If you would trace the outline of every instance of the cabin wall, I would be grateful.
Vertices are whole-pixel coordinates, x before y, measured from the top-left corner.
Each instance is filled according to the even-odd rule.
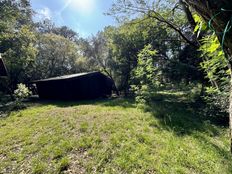
[[[99,73],[100,74],[91,74],[74,78],[57,80],[43,81],[37,82],[36,84],[38,92],[40,98],[45,99],[59,99],[64,100],[89,99],[93,99],[101,97],[105,97],[111,95],[112,89],[112,84],[110,84],[109,78],[104,75]]]

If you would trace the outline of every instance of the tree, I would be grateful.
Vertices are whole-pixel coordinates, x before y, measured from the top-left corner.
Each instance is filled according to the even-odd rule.
[[[77,42],[78,42],[78,34],[74,31],[66,26],[62,26],[60,27],[56,27],[53,29],[52,30],[53,33],[59,35],[60,35],[70,40],[70,41]]]
[[[187,43],[196,47],[198,47],[198,44],[196,38],[192,32],[192,31],[195,27],[195,23],[193,19],[193,17],[188,5],[184,1],[180,0],[161,0],[157,1],[143,0],[139,1],[135,0],[117,0],[113,5],[109,13],[107,14],[114,16],[118,19],[128,20],[128,14],[130,19],[131,16],[136,17],[137,17],[141,15],[145,16],[145,19],[152,19],[159,22],[179,34],[180,37]],[[183,20],[185,23],[185,25],[183,25]],[[183,12],[184,10],[185,14]]]
[[[78,61],[79,55],[78,50],[79,52],[78,46],[73,42],[61,36],[54,34],[50,33],[52,34],[41,34],[39,37],[37,45],[38,53],[35,64],[36,68],[35,67],[34,79],[51,77],[69,74],[72,73],[76,73],[81,71],[76,62]]]
[[[35,58],[37,51],[34,46],[35,42],[35,34],[32,25],[32,10],[29,1],[25,0],[2,0],[0,3],[0,52],[3,53],[3,57],[4,57],[9,74],[9,78],[8,91],[12,93],[18,82],[25,82],[29,80],[33,62]]]
[[[181,0],[169,1],[171,0],[151,1],[147,0],[143,1],[127,0],[118,0],[113,6],[109,13],[111,15],[116,16],[117,19],[123,19],[124,24],[129,28],[134,28],[128,25],[138,26],[141,28],[137,30],[137,34],[141,29],[143,37],[146,32],[145,41],[145,45],[151,43],[154,48],[158,51],[157,56],[161,57],[157,60],[162,67],[163,65],[163,70],[165,77],[163,79],[167,82],[167,78],[176,81],[184,80],[184,81],[188,82],[192,80],[202,83],[202,95],[203,93],[204,85],[206,82],[203,71],[199,69],[202,59],[196,58],[200,55],[198,51],[200,44],[199,40],[203,37],[202,33],[193,32],[197,24],[195,21],[194,16],[189,6],[185,1]],[[177,73],[173,79],[173,72]],[[133,17],[137,19],[131,20],[129,19]],[[188,51],[195,53],[191,55]],[[140,46],[139,49],[143,49]]]
[[[27,26],[31,27],[32,22],[32,11],[30,5],[27,0],[23,0],[19,1],[15,0],[1,0],[0,3],[0,48],[0,52],[3,53],[8,49],[10,48],[13,41],[11,39],[16,32],[20,30],[20,28],[27,25]]]
[[[226,56],[228,63],[227,65],[230,71],[230,87],[229,108],[230,130],[231,148],[230,150],[232,154],[232,38],[232,32],[229,28],[231,27],[232,5],[230,0],[203,0],[185,0],[191,7],[199,13],[205,21],[209,22],[210,27],[214,30],[221,44],[226,55]]]
[[[202,63],[202,59],[198,57],[200,57],[200,53],[194,47],[190,45],[186,45],[180,50],[176,58],[174,58],[170,61],[166,61],[165,67],[163,68],[163,72],[166,78],[167,78],[174,83],[179,83],[183,82],[186,84],[193,83],[191,82],[201,83],[203,87],[206,80],[205,81],[203,70],[199,68],[200,64]]]
[[[32,14],[33,12],[31,8],[30,4],[28,0],[1,0],[0,3],[0,53],[3,53],[3,57],[6,63],[7,68],[9,73],[9,79],[2,83],[0,88],[8,93],[12,94],[18,83],[23,82],[21,83],[29,82],[30,78],[33,67],[33,62],[36,56],[37,51],[35,47],[35,34],[32,25]]]
[[[57,27],[52,21],[48,19],[45,19],[41,21],[34,24],[36,28],[39,33],[51,33],[62,36],[69,40],[74,42],[78,42],[79,38],[78,33],[77,33],[71,29],[66,26]]]
[[[25,83],[30,81],[30,78],[32,74],[33,66],[36,57],[37,51],[35,47],[35,43],[36,39],[35,33],[32,32],[28,26],[23,26],[20,30],[12,35],[10,39],[11,41],[11,47],[6,50],[3,55],[6,60],[6,65],[8,69],[10,81],[10,87],[12,91],[15,88],[18,83],[23,82]]]
[[[102,72],[106,74],[113,82],[114,90],[115,90],[117,95],[119,95],[119,93],[116,85],[115,82],[113,74],[113,70],[112,68],[114,64],[114,60],[113,62],[111,55],[110,57],[110,50],[107,44],[107,39],[105,35],[104,30],[103,32],[99,32],[95,35],[97,36],[92,36],[88,41],[86,40],[82,40],[82,50],[84,54],[85,57],[87,57],[90,65],[90,69],[92,66],[92,70],[97,70]]]
[[[152,18],[147,19],[146,16],[141,17],[122,24],[118,27],[112,28],[113,27],[108,28],[105,32],[108,38],[108,44],[111,51],[111,56],[116,61],[116,65],[110,69],[114,69],[114,74],[117,74],[115,79],[120,89],[126,92],[129,88],[133,81],[131,74],[132,70],[137,67],[138,59],[138,54],[146,45],[151,44],[153,48],[157,50],[157,53],[155,57],[155,62],[156,66],[158,66],[162,73],[160,80],[161,84],[162,82],[179,81],[184,80],[188,82],[191,80],[202,82],[203,75],[203,71],[198,71],[198,67],[201,59],[195,58],[197,57],[197,51],[195,47],[187,44],[183,42],[178,33],[167,27],[160,22],[156,21]],[[180,79],[175,79],[171,77],[171,72],[174,72],[175,69],[179,74]],[[181,65],[182,69],[179,69],[180,66],[175,65]],[[196,57],[190,57],[194,54]],[[180,50],[184,48],[184,51]]]
[[[143,48],[144,44],[144,41],[142,33],[141,35],[142,30],[138,31],[134,26],[130,27],[127,25],[123,25],[117,28],[107,28],[105,31],[106,36],[108,39],[108,46],[110,49],[110,54],[113,59],[115,63],[115,65],[113,68],[116,79],[117,86],[118,86],[120,91],[124,92],[124,95],[127,95],[130,87],[131,72],[136,65],[138,51]]]
[[[152,49],[152,45],[147,45],[139,52],[138,57],[138,62],[137,66],[133,71],[133,76],[134,82],[133,80],[134,85],[131,85],[132,89],[136,96],[135,98],[136,102],[140,105],[148,104],[150,102],[154,92],[155,92],[159,82],[158,77],[159,79],[159,67],[155,66],[155,59],[156,51]]]

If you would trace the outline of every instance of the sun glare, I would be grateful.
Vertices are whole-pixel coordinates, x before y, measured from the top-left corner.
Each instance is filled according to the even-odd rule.
[[[94,11],[95,3],[94,1],[96,0],[71,0],[69,6],[69,7],[74,9],[78,11],[82,14],[90,14]]]

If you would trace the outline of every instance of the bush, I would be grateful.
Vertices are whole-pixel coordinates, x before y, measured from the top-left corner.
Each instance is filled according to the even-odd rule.
[[[20,83],[20,84],[17,85],[17,89],[14,91],[15,103],[16,107],[18,108],[22,108],[23,106],[22,101],[27,98],[31,95],[31,92],[25,84]]]

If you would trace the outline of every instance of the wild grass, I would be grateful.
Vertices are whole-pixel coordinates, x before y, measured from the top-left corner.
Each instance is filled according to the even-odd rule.
[[[226,174],[232,173],[232,159],[229,151],[228,130],[227,126],[219,125],[213,123],[202,116],[199,107],[191,103],[186,103],[184,99],[184,95],[176,93],[172,94],[165,93],[159,95],[159,99],[155,101],[147,112],[136,108],[133,100],[127,99],[102,100],[79,102],[43,102],[39,104],[31,104],[29,108],[13,112],[12,111],[8,117],[0,119],[0,173],[94,173],[169,173],[173,174],[178,173],[191,173]]]

